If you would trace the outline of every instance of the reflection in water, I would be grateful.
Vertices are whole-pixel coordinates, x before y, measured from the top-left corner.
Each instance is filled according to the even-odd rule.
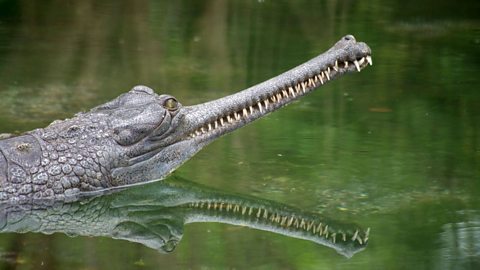
[[[339,36],[350,33],[368,42],[375,52],[375,67],[358,76],[351,76],[266,119],[219,140],[179,170],[179,174],[195,181],[246,193],[253,193],[328,213],[334,208],[339,215],[355,216],[354,220],[372,227],[375,237],[366,250],[347,262],[340,256],[317,256],[324,251],[301,241],[284,240],[289,249],[269,244],[279,239],[272,234],[263,234],[266,244],[259,243],[255,232],[221,234],[232,229],[212,224],[202,224],[185,229],[202,234],[207,227],[216,234],[188,235],[173,255],[156,257],[155,252],[126,242],[84,238],[44,237],[37,234],[0,234],[0,260],[14,260],[14,251],[25,260],[25,268],[73,269],[132,269],[131,263],[143,257],[147,269],[186,269],[410,269],[480,269],[478,228],[480,197],[480,127],[479,55],[480,0],[452,1],[220,1],[92,1],[0,1],[0,132],[26,131],[72,115],[116,96],[138,83],[151,86],[163,93],[174,94],[184,104],[194,104],[229,94],[270,77],[316,54]],[[470,209],[476,213],[456,217]],[[123,192],[116,195],[130,203]],[[158,191],[156,184],[148,186]]]
[[[39,232],[47,234],[62,232],[72,236],[103,236],[136,242],[163,252],[171,252],[182,238],[184,224],[200,222],[214,222],[245,226],[314,242],[334,249],[348,258],[365,248],[369,235],[369,229],[364,230],[353,224],[341,222],[313,213],[309,213],[278,203],[251,197],[226,194],[182,180],[177,179],[173,181],[164,181],[157,184],[128,189],[118,193],[82,199],[72,203],[50,202],[18,205],[4,204],[0,206],[0,227],[2,232]]]
[[[440,239],[441,247],[438,253],[438,263],[435,268],[438,269],[465,269],[469,268],[476,269],[480,266],[480,212],[476,211],[462,211],[459,215],[468,221],[462,221],[455,223],[449,223],[444,225],[442,229],[443,231],[440,235]]]

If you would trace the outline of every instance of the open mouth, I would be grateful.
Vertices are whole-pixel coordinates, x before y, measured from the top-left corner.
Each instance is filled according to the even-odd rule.
[[[238,128],[286,105],[343,74],[351,72],[359,72],[372,63],[371,51],[366,44],[354,42],[355,49],[354,53],[341,49],[335,52],[335,47],[323,54],[303,64],[276,77],[240,92],[205,104],[199,110],[203,110],[202,116],[207,115],[196,122],[187,134],[189,138],[202,139],[219,136],[230,131]]]

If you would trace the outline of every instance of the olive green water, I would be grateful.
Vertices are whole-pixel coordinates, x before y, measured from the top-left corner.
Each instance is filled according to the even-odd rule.
[[[228,225],[208,223],[186,225],[183,238],[173,253],[163,254],[136,243],[99,237],[70,237],[63,234],[0,234],[0,268],[5,269],[390,269],[478,269],[480,265],[480,41],[479,1],[325,1],[169,1],[77,1],[0,1],[0,132],[20,132],[44,126],[54,120],[68,117],[113,98],[137,84],[146,84],[158,92],[173,94],[184,104],[195,104],[229,94],[271,77],[322,52],[348,32],[372,47],[374,65],[357,74],[346,76],[322,88],[300,101],[218,140],[203,150],[174,174],[195,182],[222,190],[273,200],[314,212],[353,221],[371,229],[369,246],[349,260],[315,243],[266,232]]]

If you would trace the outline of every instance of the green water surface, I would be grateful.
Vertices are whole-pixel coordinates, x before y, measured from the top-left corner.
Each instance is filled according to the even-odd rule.
[[[174,173],[179,176],[218,189],[267,199],[354,222],[372,228],[368,247],[350,260],[314,243],[262,231],[215,223],[190,224],[185,227],[183,239],[174,252],[165,255],[136,243],[99,237],[70,237],[63,234],[0,234],[0,268],[5,269],[480,269],[480,4],[479,0],[463,1],[401,0],[327,1],[223,1],[18,1],[0,0],[0,133],[21,132],[44,126],[112,99],[137,84],[149,85],[159,93],[173,94],[184,105],[196,104],[233,93],[278,74],[321,53],[344,35],[351,34],[371,47],[374,65],[357,74],[346,76],[321,88],[304,99],[212,143]]]

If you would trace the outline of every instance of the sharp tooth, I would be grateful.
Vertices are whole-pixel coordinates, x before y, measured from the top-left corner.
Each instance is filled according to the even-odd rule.
[[[289,220],[287,224],[287,227],[290,227],[292,224],[294,220],[294,219],[293,215]]]
[[[344,61],[344,68],[348,68],[349,64],[348,65],[348,61]]]
[[[338,72],[338,59],[337,61],[336,59],[335,64],[333,68],[334,70]]]
[[[362,71],[360,69],[359,63],[356,59],[354,62],[354,63],[357,70],[358,72]]]
[[[294,93],[293,88],[289,87],[289,91],[292,96],[295,97],[295,91]]]
[[[283,216],[280,224],[282,226],[284,226],[288,217],[287,216]]]
[[[227,122],[230,123],[232,122],[232,117],[231,119],[230,115],[227,115]]]
[[[240,119],[240,115],[236,112],[234,114],[236,120],[239,120]]]
[[[281,216],[278,214],[277,215],[275,218],[275,222],[277,223],[280,223]]]
[[[322,78],[324,76],[318,75],[317,76],[319,79],[322,85],[324,84],[324,82]]]
[[[296,92],[299,93],[300,93],[301,89],[300,85],[298,83],[295,87]]]
[[[212,126],[210,122],[208,125],[208,130],[211,131],[212,130]]]
[[[192,133],[192,134],[189,135],[193,138],[197,137],[196,136],[196,135]]]
[[[309,86],[311,86],[315,87],[316,85],[313,79],[310,78],[309,81]]]
[[[311,231],[310,230],[314,224],[314,222],[309,222],[307,226],[307,231]]]
[[[318,76],[319,75],[315,75],[314,78],[314,82],[318,82],[319,81]]]
[[[267,98],[266,100],[264,100],[265,109],[267,110],[268,108],[269,102]]]
[[[278,102],[280,102],[282,98],[281,93],[279,93],[278,92],[277,97]]]
[[[243,206],[242,207],[242,215],[244,215],[246,213],[247,207]]]
[[[273,103],[276,103],[277,102],[275,94],[272,96],[271,95],[271,99]]]
[[[263,113],[263,111],[262,107],[261,102],[258,102],[257,105],[261,113]]]
[[[329,69],[325,72],[324,72],[327,78],[327,80],[331,80],[330,79],[329,73],[330,73]]]
[[[218,129],[218,124],[217,120],[215,120],[214,125],[215,130],[217,127]]]
[[[306,83],[304,82],[301,83],[303,93],[305,93],[306,87]]]
[[[295,218],[294,220],[293,227],[294,225],[297,229],[299,225],[299,222],[297,218]]]
[[[253,112],[253,107],[251,106],[249,106],[250,114],[253,114],[254,110]]]
[[[332,236],[333,243],[336,243],[336,233],[332,233],[331,238]]]
[[[288,94],[286,90],[282,90],[282,92],[285,98],[289,97],[288,96]]]
[[[243,116],[246,117],[248,116],[248,113],[245,107],[243,110]]]
[[[195,130],[195,132],[197,136],[202,134],[201,133],[198,129],[196,132]]]
[[[290,86],[288,89],[289,89],[289,92],[293,93],[296,92],[293,87]],[[293,95],[294,94],[292,94],[292,95]]]
[[[201,130],[202,133],[205,133],[206,131],[204,127],[202,127]]]
[[[358,235],[358,232],[360,231],[356,230],[351,240],[354,241],[355,241]]]
[[[316,229],[316,230],[319,234],[320,235],[324,234],[323,233],[322,228],[322,223],[319,223],[319,224]]]
[[[361,238],[362,237],[357,237],[357,239],[361,246],[362,244],[363,246],[363,242]]]
[[[366,59],[370,66],[372,66],[373,65],[372,58],[371,56],[366,56]]]
[[[362,65],[363,65],[363,64],[365,61],[365,57],[363,57],[359,60],[359,64]]]
[[[306,227],[305,221],[302,217],[300,224],[300,227],[303,229],[307,228]]]
[[[224,126],[224,122],[223,118],[224,117],[220,118],[220,122],[221,126]]]
[[[331,71],[330,67],[327,67],[327,72],[329,75]]]

